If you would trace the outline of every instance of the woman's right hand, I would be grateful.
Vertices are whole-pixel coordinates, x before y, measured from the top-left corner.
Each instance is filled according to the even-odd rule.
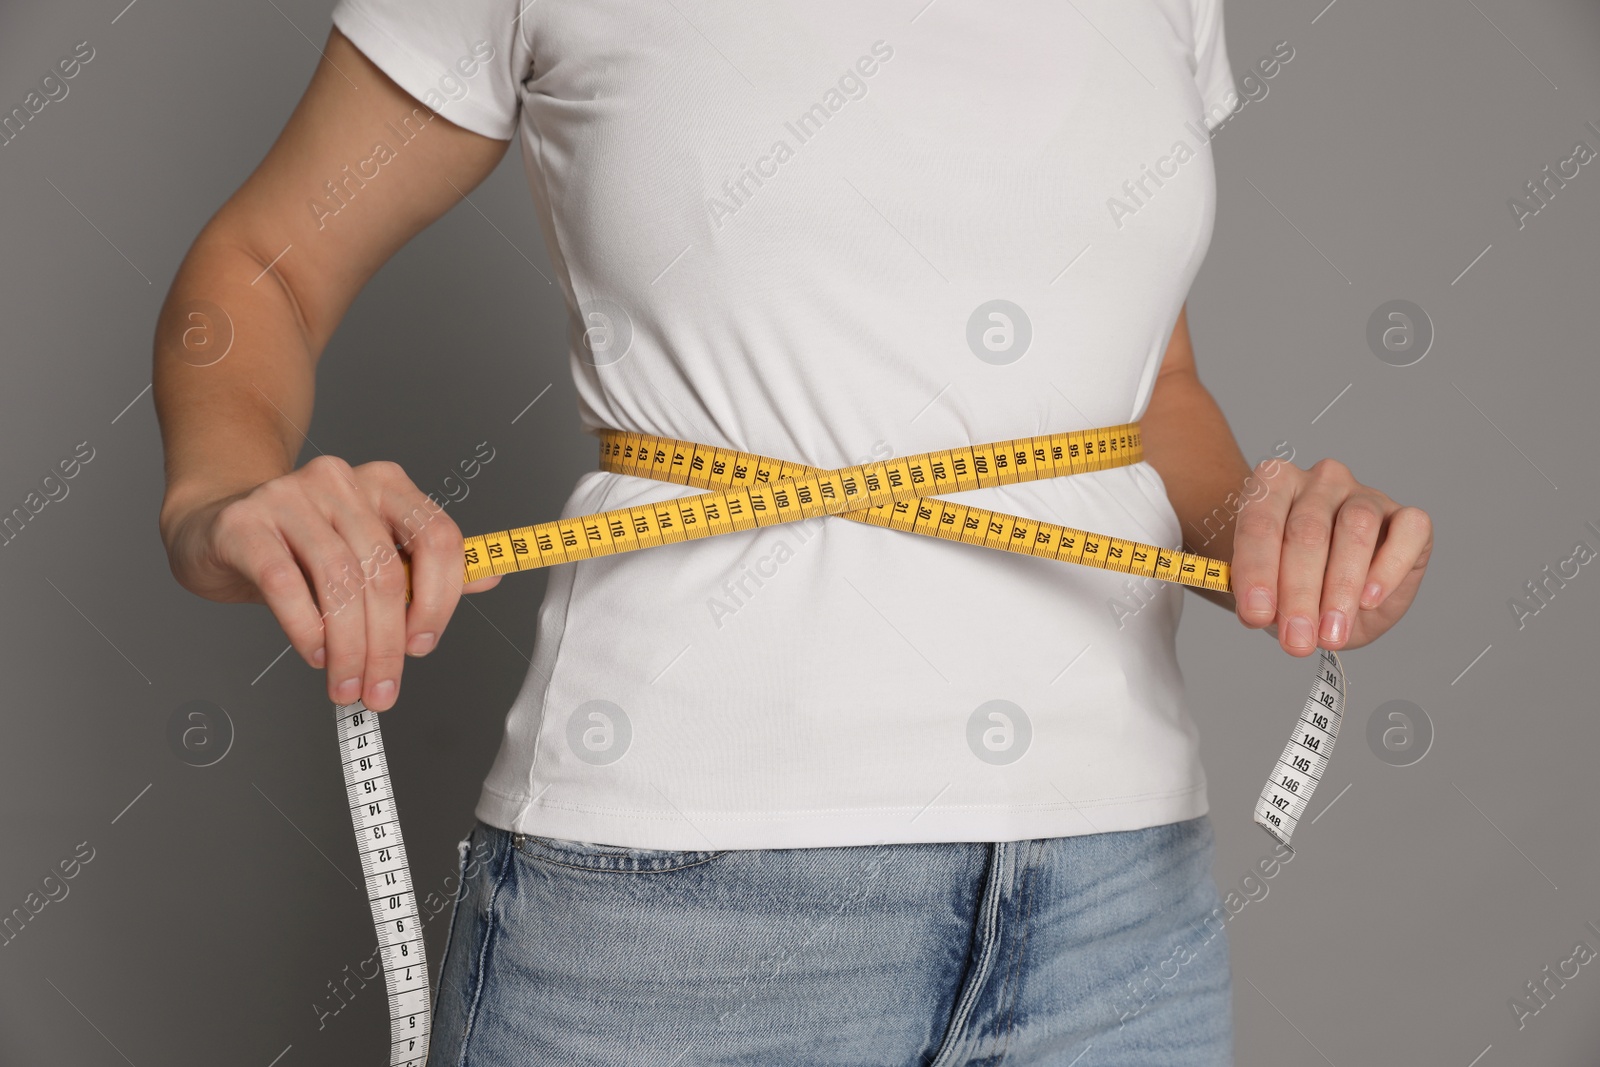
[[[405,654],[422,657],[435,647],[462,594],[480,592],[498,585],[498,575],[464,585],[463,536],[454,521],[392,462],[370,462],[355,468],[335,457],[319,456],[292,472],[249,489],[194,506],[165,526],[169,564],[180,585],[213,601],[266,603],[301,657],[316,670],[326,667],[328,698],[340,705],[360,700],[373,711],[387,710],[396,702]],[[396,545],[410,558],[412,598],[405,602],[406,577]]]
[[[490,577],[463,589],[463,543],[457,525],[392,462],[351,465],[325,455],[285,474],[307,441],[300,428],[312,424],[317,366],[345,312],[368,279],[410,238],[444,215],[491,173],[510,145],[436,117],[333,28],[306,92],[260,165],[207,223],[179,267],[156,327],[152,369],[153,397],[162,432],[167,484],[158,521],[173,574],[184,587],[213,601],[266,603],[304,661],[326,672],[329,699],[384,710],[394,706],[406,653],[420,656],[435,646],[463,593],[487,589],[498,581]],[[374,140],[413,120],[421,132],[383,163],[382,177],[356,181],[350,163],[370,155]],[[440,358],[420,344],[390,351],[350,352],[373,375],[405,375],[407,362]],[[397,545],[411,558],[412,600],[408,609]],[[306,207],[341,172],[351,184]]]

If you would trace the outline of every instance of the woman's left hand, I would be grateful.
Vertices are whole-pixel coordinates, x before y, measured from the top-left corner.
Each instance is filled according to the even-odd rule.
[[[1258,463],[1253,476],[1268,487],[1266,494],[1247,500],[1239,515],[1233,549],[1232,582],[1239,618],[1251,629],[1271,628],[1285,652],[1306,657],[1320,647],[1332,650],[1353,649],[1370,643],[1397,623],[1413,603],[1432,550],[1432,521],[1426,512],[1414,506],[1401,506],[1381,491],[1359,483],[1343,463],[1322,458],[1308,470],[1275,459]]]

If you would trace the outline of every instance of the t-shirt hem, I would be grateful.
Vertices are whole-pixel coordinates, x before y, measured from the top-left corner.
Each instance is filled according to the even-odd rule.
[[[809,810],[802,814],[746,812],[634,813],[547,804],[533,805],[528,797],[507,795],[484,785],[474,814],[485,823],[511,832],[640,848],[683,850],[726,850],[825,847],[890,843],[994,842],[1137,830],[1196,818],[1210,812],[1204,781],[1177,790],[1141,796],[1023,806],[987,805],[941,808],[861,808]]]

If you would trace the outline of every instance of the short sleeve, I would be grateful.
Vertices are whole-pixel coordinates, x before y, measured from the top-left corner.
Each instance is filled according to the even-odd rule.
[[[1200,96],[1207,130],[1213,130],[1229,117],[1238,101],[1226,48],[1223,11],[1223,0],[1192,0],[1194,15],[1194,50],[1196,65],[1195,77]]]
[[[528,69],[529,55],[523,36],[520,0],[339,0],[332,13],[333,24],[368,58],[413,97],[454,124],[493,139],[511,139],[517,125],[522,81]]]

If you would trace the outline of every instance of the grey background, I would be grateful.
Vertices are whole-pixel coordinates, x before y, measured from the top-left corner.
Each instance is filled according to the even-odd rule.
[[[1189,303],[1201,371],[1253,461],[1287,439],[1302,466],[1326,454],[1436,520],[1437,551],[1419,603],[1395,633],[1346,657],[1352,693],[1342,740],[1291,863],[1230,923],[1240,1064],[1594,1064],[1600,1044],[1600,978],[1589,965],[1519,1032],[1507,1001],[1600,924],[1600,868],[1589,810],[1597,739],[1590,660],[1600,582],[1587,567],[1520,631],[1507,603],[1600,520],[1593,448],[1595,245],[1600,179],[1588,165],[1520,232],[1506,202],[1600,123],[1599,10],[1580,1],[1422,0],[1405,5],[1227,0],[1227,27],[1235,77],[1286,38],[1296,57],[1214,142],[1220,187],[1217,233]],[[259,160],[304,88],[328,28],[326,0],[61,2],[0,12],[0,105],[9,110],[80,39],[98,54],[0,157],[0,316],[7,355],[0,401],[0,510],[8,511],[84,439],[96,457],[0,556],[5,724],[0,751],[0,913],[10,912],[83,840],[96,855],[0,955],[0,1063],[378,1063],[385,1040],[383,995],[370,988],[319,1031],[313,1006],[343,969],[371,952],[322,680],[291,655],[267,610],[202,603],[170,580],[155,523],[163,482],[149,393],[149,336],[167,283],[196,231]],[[485,438],[498,453],[452,511],[464,530],[498,529],[553,515],[595,451],[578,429],[559,293],[529,263],[550,273],[515,149],[480,190],[385,268],[354,307],[323,361],[313,441],[352,462],[389,457],[430,490]],[[401,714],[384,720],[418,888],[443,883],[526,664],[544,577],[519,576],[459,612],[438,653],[407,669]],[[1271,851],[1250,810],[1307,685],[1310,667],[1191,596],[1180,649],[1201,727],[1224,892]],[[1438,332],[1430,354],[1411,368],[1385,366],[1363,340],[1371,311],[1394,297],[1422,305]],[[175,759],[165,737],[172,709],[195,698],[225,706],[237,736],[222,762],[198,769]],[[1423,706],[1438,733],[1428,757],[1410,768],[1386,765],[1365,743],[1367,716],[1395,698]],[[426,924],[436,967],[447,918]],[[536,447],[562,458],[536,467]]]

